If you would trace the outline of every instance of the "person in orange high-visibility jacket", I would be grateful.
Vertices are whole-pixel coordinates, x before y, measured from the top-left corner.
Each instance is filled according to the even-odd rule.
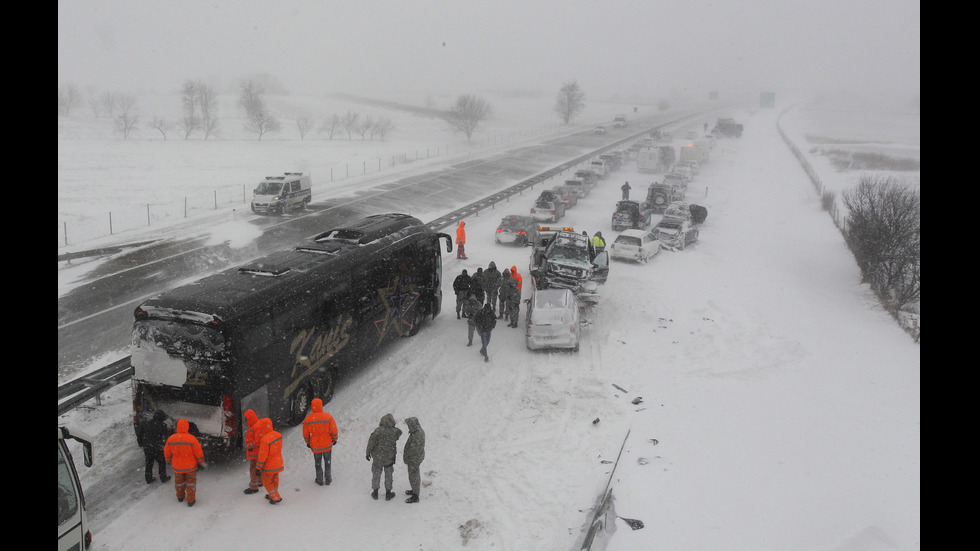
[[[256,473],[257,468],[258,450],[259,439],[255,431],[255,424],[258,420],[257,414],[251,409],[244,411],[244,416],[247,426],[244,438],[244,442],[246,457],[249,461],[249,485],[244,491],[245,494],[253,494],[258,492],[261,484],[261,479]]]
[[[272,422],[269,418],[263,418],[256,422],[257,433],[261,434],[256,469],[261,472],[262,481],[267,493],[266,498],[273,504],[280,503],[282,499],[278,491],[279,481],[279,473],[285,470],[282,455],[282,434],[273,429]]]
[[[517,272],[516,265],[511,267],[511,277],[515,279],[519,292],[522,292],[522,276]]]
[[[196,502],[196,492],[197,468],[206,466],[202,447],[197,438],[189,432],[189,422],[185,419],[178,419],[176,426],[176,432],[167,439],[164,449],[165,461],[173,467],[177,501],[183,502],[186,496],[188,507],[193,506]]]
[[[331,470],[331,462],[332,448],[338,441],[338,431],[336,423],[331,414],[323,411],[322,400],[315,397],[311,402],[311,412],[305,419],[303,425],[303,436],[308,448],[312,451],[314,457],[315,471],[315,482],[319,485],[330,485],[332,481]]]
[[[460,221],[457,228],[456,233],[457,255],[457,259],[467,259],[464,246],[465,244],[465,221]]]

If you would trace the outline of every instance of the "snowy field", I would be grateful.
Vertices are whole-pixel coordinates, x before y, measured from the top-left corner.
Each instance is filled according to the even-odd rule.
[[[314,485],[312,459],[298,427],[282,428],[286,469],[281,478],[282,503],[272,508],[258,495],[242,495],[248,476],[244,460],[212,465],[199,476],[198,504],[191,510],[175,500],[172,484],[144,484],[143,460],[132,433],[130,385],[120,385],[103,395],[103,405],[80,408],[58,420],[96,435],[96,465],[80,468],[97,550],[255,549],[273,546],[295,549],[537,550],[578,549],[598,495],[611,486],[615,505],[593,549],[699,551],[730,549],[821,551],[920,550],[920,349],[878,304],[809,181],[776,131],[782,105],[773,110],[737,110],[732,115],[746,126],[742,139],[719,140],[711,159],[689,188],[688,200],[709,209],[698,243],[682,252],[665,251],[645,265],[614,262],[594,324],[586,328],[579,353],[532,353],[524,347],[523,331],[499,324],[491,339],[489,365],[466,342],[466,327],[446,309],[414,338],[389,348],[339,390],[325,409],[336,417],[341,436],[334,450],[332,486]],[[350,163],[355,150],[323,140],[308,147],[293,140],[193,142],[97,137],[84,122],[59,120],[59,220],[94,216],[128,192],[143,198],[219,182],[237,186],[283,170],[312,170],[315,198],[343,193],[357,178],[331,184],[320,177],[328,166]],[[367,438],[384,413],[392,413],[404,431],[404,418],[415,415],[428,435],[420,504],[404,504],[407,475],[401,462],[395,470],[395,501],[370,499],[370,466],[363,458]],[[467,261],[444,254],[447,291],[455,274],[489,264],[526,270],[529,250],[493,244],[498,215],[467,219]],[[608,221],[622,181],[629,179],[636,195],[652,179],[629,163],[569,212],[563,224],[613,237]],[[918,153],[918,118],[861,112],[863,137]],[[384,145],[368,142],[356,161],[414,148],[447,146],[447,159],[462,141],[427,123],[414,139],[409,118],[396,120],[404,135]],[[488,139],[485,149],[541,139],[519,128],[549,130],[550,112],[535,120],[498,107],[499,121],[483,136],[515,134],[513,141]],[[780,123],[804,152],[806,134],[833,137],[838,128],[817,110],[790,109]],[[245,244],[253,237],[240,217],[252,214],[229,210],[204,215],[194,227],[214,229],[215,238]],[[59,265],[59,293],[81,283],[94,261]],[[139,239],[145,230],[63,246],[59,234],[59,252]],[[844,190],[856,175],[836,172],[813,158],[826,185]],[[608,106],[587,116],[601,119],[626,109]],[[99,188],[107,175],[126,191]],[[641,520],[645,527],[634,530],[621,518]],[[149,230],[159,237],[182,226]]]

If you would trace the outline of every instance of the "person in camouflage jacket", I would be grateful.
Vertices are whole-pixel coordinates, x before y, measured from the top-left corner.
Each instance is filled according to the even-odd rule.
[[[405,492],[410,496],[405,503],[418,503],[421,483],[420,466],[425,456],[425,433],[416,417],[408,417],[405,422],[409,429],[409,435],[403,450],[403,460],[407,467],[408,473],[408,477],[411,488]]]
[[[380,486],[380,478],[383,471],[385,478],[386,500],[392,499],[395,495],[393,491],[393,468],[397,455],[397,441],[403,431],[396,426],[395,420],[392,414],[388,413],[381,418],[379,425],[372,433],[369,438],[366,450],[366,459],[372,462],[372,498],[377,499]]]
[[[517,322],[519,315],[519,307],[521,294],[518,289],[516,281],[511,275],[509,270],[505,270],[502,275],[500,288],[501,312],[505,317],[509,327],[518,327]]]

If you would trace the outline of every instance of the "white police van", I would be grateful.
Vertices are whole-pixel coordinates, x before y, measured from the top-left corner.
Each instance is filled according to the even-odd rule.
[[[251,205],[251,210],[256,213],[273,214],[279,215],[291,210],[304,209],[311,201],[311,177],[307,174],[296,172],[287,172],[282,176],[267,176],[254,190]]]

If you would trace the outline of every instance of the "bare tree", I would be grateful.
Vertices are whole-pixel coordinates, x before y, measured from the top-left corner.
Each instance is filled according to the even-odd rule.
[[[281,125],[276,117],[263,110],[264,111],[253,113],[247,120],[244,129],[248,132],[257,134],[259,141],[264,134],[271,132],[277,132],[281,130]]]
[[[265,110],[265,105],[262,96],[264,90],[261,84],[250,80],[245,80],[240,85],[240,91],[238,104],[242,108],[246,118],[251,117],[253,113]]]
[[[335,135],[340,129],[342,126],[342,119],[335,113],[323,120],[318,132],[328,134],[328,139],[333,139]]]
[[[197,105],[201,114],[200,116],[201,128],[204,132],[204,136],[205,140],[212,135],[216,133],[219,126],[217,114],[218,108],[218,104],[217,95],[212,85],[206,84],[202,81],[198,81],[196,88],[197,98]]]
[[[67,83],[59,87],[59,95],[58,100],[59,114],[66,116],[70,116],[71,110],[80,105],[82,101],[81,93],[77,85],[71,83]]]
[[[187,140],[194,131],[201,128],[201,122],[198,116],[198,111],[197,106],[198,98],[196,90],[197,85],[194,81],[188,80],[182,84],[181,89],[182,116],[177,125],[184,131],[184,139]]]
[[[136,99],[134,95],[128,94],[116,94],[114,104],[118,110],[117,114],[113,116],[113,121],[117,130],[123,134],[124,139],[128,139],[128,137],[136,128],[139,118],[135,111]]]
[[[381,141],[384,141],[385,137],[392,131],[394,130],[395,126],[392,120],[387,117],[380,117],[375,123],[371,131],[372,140],[377,135]]]
[[[842,197],[848,212],[845,236],[864,278],[888,306],[896,310],[905,305],[919,301],[920,291],[920,230],[921,220],[920,195],[917,189],[890,177],[874,176],[864,176],[856,187],[842,192]]]
[[[239,104],[245,112],[246,118],[245,131],[257,134],[259,141],[265,133],[281,130],[281,125],[277,118],[269,112],[262,97],[264,90],[263,86],[259,83],[248,80],[242,83],[240,89]]]
[[[341,120],[341,127],[347,132],[348,140],[352,140],[352,133],[356,131],[359,118],[359,115],[350,111],[349,110]]]
[[[136,128],[139,119],[138,115],[128,112],[124,112],[119,114],[113,119],[116,129],[123,134],[124,139],[128,139],[128,137]]]
[[[217,116],[218,104],[217,96],[213,86],[205,83],[201,80],[196,81],[188,80],[181,85],[181,96],[183,115],[181,126],[185,132],[185,140],[196,128],[204,131],[204,140],[216,133],[219,125]]]
[[[473,95],[459,95],[446,116],[447,123],[455,130],[464,133],[470,142],[472,135],[482,122],[489,119],[493,116],[493,107],[485,100]]]
[[[306,113],[300,113],[296,118],[296,123],[297,129],[300,134],[301,140],[305,139],[306,134],[313,129],[314,125],[314,121],[310,115]]]
[[[117,109],[117,94],[107,91],[100,96],[101,109],[110,117],[114,119]]]
[[[375,123],[373,119],[369,116],[365,116],[355,127],[356,133],[360,136],[362,140],[366,137],[373,127]]]
[[[558,93],[554,109],[562,119],[565,124],[567,124],[584,109],[584,93],[575,80],[564,84]]]
[[[187,140],[194,131],[200,129],[200,120],[195,115],[191,114],[185,113],[177,123],[178,127],[183,131],[184,139]]]
[[[88,104],[92,110],[94,118],[99,118],[101,113],[101,98],[95,96],[91,96],[88,100]]]
[[[170,124],[165,120],[159,117],[155,117],[148,123],[146,127],[155,129],[160,132],[166,142],[167,136],[167,132],[170,128]]]

